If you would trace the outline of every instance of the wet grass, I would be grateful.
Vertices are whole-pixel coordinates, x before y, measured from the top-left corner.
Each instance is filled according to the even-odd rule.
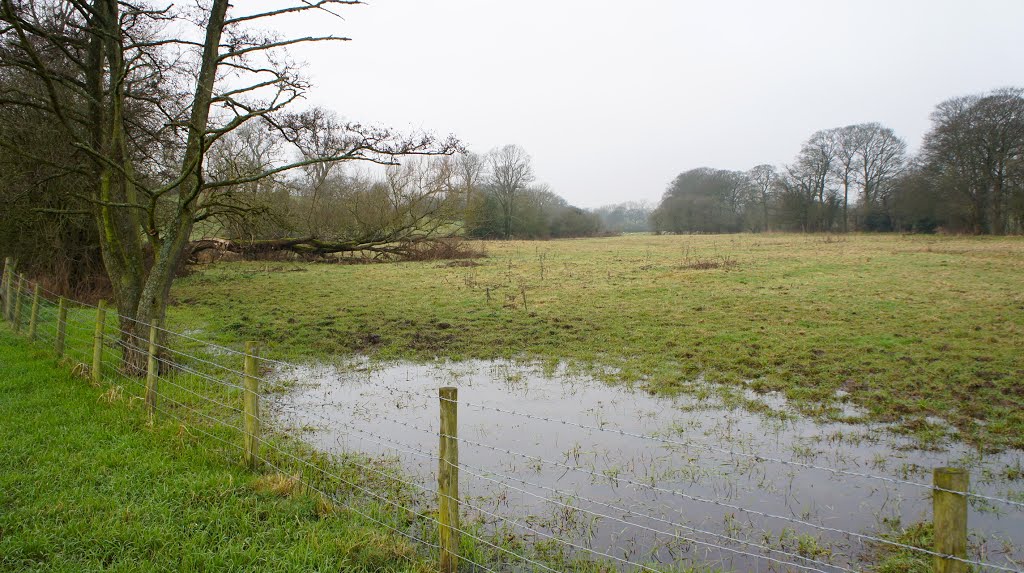
[[[879,545],[876,549],[876,557],[878,563],[875,569],[878,573],[928,573],[934,570],[933,563],[933,558],[929,555],[905,549]],[[931,550],[934,549],[934,530],[931,523],[917,523],[903,529],[895,524],[891,533],[885,536],[889,540],[913,547]]]
[[[4,443],[0,463],[0,570],[19,571],[425,571],[432,568],[412,544],[351,512],[328,512],[321,497],[275,483],[275,475],[248,472],[232,461],[238,454],[216,439],[166,419],[149,426],[140,404],[126,387],[112,384],[94,387],[55,364],[49,353],[28,346],[0,326],[0,442]],[[225,428],[213,430],[214,436],[228,437]]]
[[[210,265],[176,283],[170,326],[234,346],[250,338],[268,343],[274,356],[297,358],[363,353],[379,359],[516,358],[551,364],[564,360],[592,371],[605,380],[638,384],[653,393],[705,392],[708,381],[735,399],[747,387],[759,392],[779,391],[805,415],[852,421],[890,422],[925,445],[935,445],[954,435],[988,449],[1024,446],[1024,267],[1024,240],[1015,238],[871,235],[844,237],[805,235],[637,236],[542,242],[491,242],[479,266],[455,267],[439,262],[366,265],[337,265],[250,262]],[[853,421],[834,407],[842,399],[864,409]]]

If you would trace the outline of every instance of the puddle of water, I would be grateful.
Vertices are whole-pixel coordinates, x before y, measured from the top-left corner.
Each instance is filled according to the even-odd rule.
[[[973,491],[998,497],[1019,496],[1024,484],[1000,477],[1007,466],[1021,467],[1024,452],[1013,451],[983,456],[967,445],[953,444],[940,451],[920,451],[909,438],[892,435],[881,425],[816,423],[794,414],[782,395],[746,392],[744,397],[792,415],[779,417],[726,408],[715,398],[661,397],[571,374],[563,366],[547,373],[538,367],[503,361],[474,361],[461,363],[316,365],[277,371],[277,380],[298,382],[291,392],[274,397],[270,409],[279,424],[304,431],[304,439],[325,452],[357,451],[398,458],[407,472],[426,487],[434,488],[438,423],[438,386],[459,387],[459,437],[482,445],[460,442],[460,462],[474,469],[460,474],[460,489],[468,514],[490,524],[493,513],[516,521],[511,530],[542,541],[548,534],[631,561],[688,562],[751,571],[770,565],[765,560],[702,545],[694,540],[807,565],[797,557],[765,552],[757,544],[804,554],[815,547],[804,539],[802,551],[797,535],[810,534],[824,552],[814,558],[856,568],[867,547],[855,537],[742,511],[738,507],[856,533],[878,533],[886,521],[906,524],[931,518],[931,501],[928,489],[781,464],[752,457],[774,458],[929,484],[931,469],[947,465],[971,468]],[[974,500],[969,515],[970,530],[985,540],[985,560],[1011,567],[1022,558],[1024,511],[998,503],[995,511]],[[464,403],[531,414],[532,418],[498,412]],[[861,412],[845,404],[842,416],[856,418]],[[629,433],[657,436],[677,443],[641,439]],[[590,429],[540,419],[547,418],[598,428]],[[402,444],[397,450],[381,441]]]

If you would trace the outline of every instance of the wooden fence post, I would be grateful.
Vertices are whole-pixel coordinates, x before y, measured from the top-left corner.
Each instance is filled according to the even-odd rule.
[[[20,333],[21,311],[21,293],[23,286],[24,280],[23,276],[19,275],[17,284],[12,303],[13,305],[13,329],[15,333]]]
[[[933,483],[936,488],[933,492],[934,552],[966,559],[967,555],[967,498],[965,494],[969,488],[969,475],[966,470],[957,468],[935,468],[933,476]],[[961,561],[934,556],[934,573],[965,573],[969,571],[968,564]]]
[[[94,335],[93,354],[93,360],[91,374],[91,379],[93,383],[99,385],[102,380],[102,360],[103,342],[105,323],[105,317],[106,313],[104,300],[100,300],[97,309]]]
[[[3,300],[2,310],[4,319],[9,319],[10,301],[10,276],[12,273],[12,260],[9,256],[5,258],[3,273],[0,277],[0,296]]]
[[[13,322],[14,316],[15,291],[17,287],[16,280],[13,263],[8,273],[6,288],[6,293],[5,308],[7,320]]]
[[[158,330],[156,324],[150,325],[148,355],[145,402],[150,422],[152,423],[155,418],[157,402],[159,366],[157,359],[157,338]]]
[[[65,349],[65,339],[67,316],[67,306],[65,297],[60,297],[58,304],[58,313],[54,346],[58,359],[63,358]]]
[[[440,428],[438,485],[439,507],[440,573],[456,573],[458,566],[458,552],[460,540],[458,477],[459,469],[457,430],[457,387],[444,387],[439,389],[440,415]]]
[[[244,462],[248,467],[255,469],[259,459],[259,422],[257,366],[258,358],[258,346],[256,342],[249,341],[245,345],[243,406],[244,414]]]
[[[35,340],[37,335],[37,328],[40,299],[40,288],[38,284],[35,284],[33,291],[33,298],[30,317],[28,335],[30,340]]]

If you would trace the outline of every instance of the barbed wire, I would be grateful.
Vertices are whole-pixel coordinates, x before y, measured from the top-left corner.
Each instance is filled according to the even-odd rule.
[[[360,491],[382,502],[408,512],[412,510],[392,501],[386,497],[353,483],[338,475],[330,473],[321,467],[280,448],[260,437],[256,437],[257,441],[280,454],[325,475]],[[556,570],[542,563],[494,544],[489,541],[457,527],[447,524],[442,524],[438,519],[426,514],[424,517],[437,525],[449,528],[493,548],[545,569],[554,573],[558,573]],[[423,487],[407,482],[403,482],[414,487]]]
[[[217,426],[233,430],[240,433],[244,432],[243,428],[234,425],[225,420],[215,417],[208,413],[191,407],[184,403],[172,398],[165,393],[162,394],[157,391],[157,396],[178,406],[202,417],[212,422]],[[134,385],[145,389],[145,384],[141,381],[129,376],[119,375],[120,379],[130,382]]]
[[[156,324],[157,330],[176,337],[185,339],[211,348],[215,348],[224,352],[241,356],[246,356],[245,352],[241,351],[225,346],[195,338],[185,334],[170,330],[163,326]],[[155,325],[134,318],[118,314],[119,318],[129,321],[148,328]]]
[[[767,462],[865,479],[873,479],[895,484],[959,494],[991,502],[1001,503],[1019,508],[1024,508],[1024,503],[974,492],[965,492],[945,489],[935,485],[887,476],[883,476],[850,470],[738,451],[732,449],[718,447],[694,441],[682,441],[618,429],[613,429],[556,418],[549,417],[466,401],[459,401],[464,405],[485,410],[594,431],[617,434],[621,436],[657,442],[667,445],[690,448],[694,448],[751,459],[758,462]],[[160,330],[176,336],[238,355],[245,356],[244,352],[201,340],[157,326]],[[241,376],[245,376],[243,372],[158,344],[160,348],[176,353]],[[301,368],[298,364],[258,356],[257,360],[292,368]],[[422,394],[406,389],[380,384],[373,384],[379,387],[420,397]],[[151,324],[128,317],[118,316],[147,327]],[[266,378],[258,377],[262,382],[269,382]],[[132,335],[122,330],[126,334]]]
[[[406,538],[434,549],[440,549],[440,545],[413,535],[377,518],[364,512],[334,495],[327,492],[307,480],[299,479],[299,483],[348,510],[390,531]],[[236,442],[231,442],[204,430],[188,420],[160,407],[159,400],[155,409],[159,412],[177,421],[184,426],[188,426],[208,437],[212,438],[240,451],[244,451],[243,446]],[[282,475],[287,476],[291,474],[264,456],[259,456],[260,461],[266,464]],[[476,567],[492,573],[496,573],[496,571],[461,554],[457,554],[459,559],[471,564]],[[186,407],[192,413],[202,415],[202,412]],[[412,512],[412,509],[399,505],[404,511]],[[272,445],[267,445],[280,453],[284,452]],[[330,474],[331,477],[344,481],[340,476]],[[256,439],[262,443],[268,443],[261,438]],[[160,397],[173,401],[165,395],[161,395]]]
[[[596,472],[582,467],[500,447],[457,436],[437,434],[441,437],[447,437],[472,446],[481,447],[495,452],[518,456],[541,463],[593,476],[605,480],[609,480],[679,497],[696,502],[715,505],[743,513],[769,519],[776,519],[819,530],[853,537],[863,540],[927,554],[934,556],[1015,573],[1017,570],[979,561],[965,559],[875,536],[831,527],[792,517],[757,510],[722,501],[691,494],[605,473]],[[404,421],[380,415],[376,415],[380,419],[424,432],[432,431]]]
[[[194,355],[179,351],[164,345],[154,342],[155,348],[167,350],[176,355],[195,360],[203,364],[214,366],[222,370],[240,377],[251,377],[274,388],[282,386],[256,374],[248,374]],[[213,383],[241,390],[246,389],[239,385],[203,372],[179,362],[162,356],[158,353],[157,358],[160,362],[172,367],[186,371]],[[104,328],[105,337],[117,346],[127,347],[139,353],[148,355],[148,336],[144,336],[114,327],[114,331],[123,335],[129,340],[136,339],[147,345],[147,349],[132,344],[124,338],[114,338],[106,334],[110,329]]]
[[[444,400],[483,410],[486,410],[573,427],[662,443],[667,445],[699,449],[751,459],[758,462],[769,462],[784,465],[828,472],[833,474],[877,480],[931,490],[942,491],[990,501],[999,502],[1018,507],[1024,508],[1024,503],[976,493],[945,489],[936,485],[836,468],[748,453],[709,445],[694,441],[685,442],[657,436],[637,433],[614,428],[607,428],[556,418],[548,417],[471,402],[441,398]]]
[[[653,573],[657,573],[657,571],[643,564],[633,562],[561,539],[503,516],[498,515],[476,506],[466,500],[457,500],[460,505],[490,516],[516,527],[526,530],[533,534],[558,542],[578,550],[585,551],[601,557],[607,558],[635,566]],[[529,562],[546,570],[554,572],[558,571],[543,563],[532,560],[521,554],[517,554],[481,538],[470,535],[475,539],[482,542],[495,549],[506,552],[516,557]],[[387,476],[407,486],[412,487],[426,493],[443,496],[444,494],[416,483],[399,479],[392,476]],[[324,473],[324,470],[300,458],[294,458]],[[380,470],[356,463],[357,466],[380,474]],[[326,474],[352,486],[354,485],[335,474]],[[387,502],[386,498],[364,490],[372,496]],[[293,457],[289,452],[277,449],[281,453]],[[431,517],[439,526],[443,524]],[[263,443],[268,443],[261,438],[256,438]],[[452,527],[464,534],[464,530]],[[453,526],[444,523],[444,528]]]
[[[512,455],[518,455],[543,463],[591,475],[596,477],[672,495],[696,502],[715,505],[743,513],[764,518],[777,519],[823,531],[855,537],[861,540],[877,543],[979,566],[1017,573],[1017,570],[983,562],[940,553],[930,550],[875,536],[826,526],[796,518],[757,510],[718,500],[693,495],[677,490],[664,488],[630,479],[593,471],[532,455],[526,454],[455,436],[446,436],[468,444]]]
[[[779,553],[790,557],[849,572],[856,571],[839,565],[823,562],[787,551],[700,529],[647,514],[637,513],[631,510],[582,496],[575,492],[567,492],[488,469],[479,468],[460,462],[459,468],[479,479],[487,480],[562,507],[578,510],[591,515],[631,526],[635,526],[651,532],[675,537],[684,541],[713,547],[786,565],[817,571],[821,570],[807,567],[761,555],[754,554],[686,537],[673,532],[656,529],[584,508],[569,505],[557,500],[520,489],[476,472],[486,472],[533,487],[546,490],[558,495],[574,497],[584,502],[591,503],[646,519],[649,519],[697,533],[720,538],[766,551]],[[442,461],[439,456],[393,438],[389,438],[340,422],[342,426],[350,428],[359,433],[371,436],[371,441],[401,452],[428,458],[434,461]],[[304,412],[297,412],[301,415],[312,415],[335,425],[340,424],[323,416]],[[439,437],[443,434],[424,430],[424,433]]]
[[[154,359],[160,363],[164,364],[173,369],[181,370],[205,380],[217,382],[223,386],[244,392],[246,389],[242,386],[215,379],[205,374],[192,369],[182,364],[161,357],[157,354],[153,354]],[[144,350],[123,340],[104,335],[106,340],[110,341],[120,346],[129,348],[137,352],[143,353],[148,355],[148,350]],[[236,411],[241,412],[241,410],[231,406],[217,402],[222,406]],[[155,375],[159,378],[164,379],[159,373],[159,366]]]

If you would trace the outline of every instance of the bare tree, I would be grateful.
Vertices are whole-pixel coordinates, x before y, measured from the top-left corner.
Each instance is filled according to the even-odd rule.
[[[349,178],[330,200],[321,202],[319,209],[327,213],[323,220],[330,223],[322,233],[238,242],[217,239],[196,241],[195,250],[215,249],[254,254],[285,250],[303,254],[319,256],[347,252],[376,257],[409,256],[424,244],[450,238],[454,232],[453,223],[459,209],[456,194],[450,194],[441,159],[410,161],[388,167],[382,179],[372,180],[357,177]]]
[[[843,209],[842,232],[849,232],[849,203],[851,186],[855,184],[856,174],[860,168],[862,156],[859,150],[863,147],[861,141],[864,132],[858,125],[851,125],[829,131],[836,141],[836,161],[835,168],[836,178],[843,188]]]
[[[923,151],[936,183],[943,188],[952,190],[954,194],[966,200],[967,224],[974,233],[981,233],[987,230],[986,212],[988,200],[988,190],[985,173],[985,159],[978,143],[974,113],[979,96],[968,96],[949,99],[939,104],[931,115],[933,128],[924,138]]]
[[[769,225],[769,205],[771,201],[771,196],[778,182],[778,174],[775,166],[768,164],[761,164],[750,169],[747,173],[747,177],[752,186],[756,201],[759,205],[761,213],[761,229],[766,232],[770,230]]]
[[[289,127],[291,142],[296,145],[299,157],[304,161],[312,160],[301,167],[303,178],[301,189],[307,193],[309,200],[307,208],[306,227],[315,234],[324,232],[323,222],[317,218],[322,211],[318,208],[318,202],[330,177],[339,171],[341,167],[340,162],[325,162],[315,161],[316,158],[330,156],[339,152],[352,142],[346,141],[346,126],[334,112],[318,107],[296,114],[290,118]]]
[[[197,200],[198,206],[194,220],[205,236],[225,231],[229,237],[244,237],[255,239],[257,229],[265,230],[269,226],[279,225],[284,214],[269,201],[276,190],[286,185],[280,176],[273,176],[224,187],[216,193],[204,192]],[[283,156],[283,141],[276,133],[257,123],[246,123],[217,141],[207,153],[206,166],[207,178],[212,181],[225,181],[244,179],[272,168]]]
[[[925,137],[923,148],[927,171],[931,173],[935,184],[965,202],[968,219],[967,223],[973,232],[1001,234],[1005,232],[1009,221],[1007,216],[1012,197],[1022,194],[1020,173],[1024,152],[1024,90],[1017,88],[1004,88],[982,95],[974,95],[950,99],[938,105],[932,116],[933,127]]]
[[[859,185],[859,202],[862,221],[877,209],[884,209],[884,204],[893,182],[906,164],[906,145],[891,129],[873,122],[831,129],[820,132],[832,140],[834,151],[833,172],[832,176],[842,188],[842,231],[848,232],[850,219],[849,208],[851,193]]]
[[[92,185],[79,195],[89,206],[99,234],[104,265],[112,284],[127,348],[142,348],[138,324],[162,321],[177,266],[188,248],[195,220],[204,216],[203,206],[229,189],[309,165],[359,159],[389,164],[399,155],[455,151],[455,141],[438,142],[428,134],[406,139],[386,129],[348,125],[346,145],[320,157],[303,157],[248,174],[220,179],[208,177],[208,152],[219,140],[249,122],[261,121],[298,147],[301,122],[286,109],[302,97],[310,87],[298,68],[281,50],[299,44],[348,40],[337,36],[284,37],[255,29],[252,25],[270,25],[281,16],[313,12],[328,13],[333,7],[360,3],[355,0],[299,0],[277,3],[273,9],[256,13],[232,6],[228,0],[211,0],[192,9],[152,5],[144,0],[0,0],[1,41],[0,66],[31,78],[42,89],[8,93],[8,103],[43,112],[62,128],[80,154],[67,160],[68,167],[85,172]],[[145,367],[142,353],[126,351],[125,367],[137,373]],[[17,149],[16,141],[2,142],[7,149]]]
[[[490,152],[488,156],[488,162],[490,169],[490,177],[493,193],[501,208],[502,216],[502,227],[504,238],[509,239],[512,234],[512,226],[516,197],[535,179],[530,161],[530,157],[523,148],[515,145],[506,145]]]
[[[790,196],[798,196],[801,200],[795,204],[799,211],[798,217],[802,231],[827,230],[827,217],[826,200],[830,192],[829,184],[836,159],[837,147],[835,138],[829,130],[821,130],[813,134],[803,145],[794,163],[786,168],[787,176],[783,182]]]
[[[981,120],[982,137],[991,194],[991,229],[994,234],[1001,235],[1006,233],[1008,220],[1008,206],[1013,195],[1020,197],[1024,190],[1021,186],[1021,173],[1024,162],[1024,89],[1016,88],[1004,88],[993,91],[978,102],[978,114]]]
[[[890,129],[877,123],[868,123],[852,126],[857,134],[853,139],[855,146],[859,171],[859,181],[862,187],[861,204],[866,214],[874,206],[885,201],[892,188],[893,183],[906,165],[906,143]]]
[[[595,209],[594,213],[599,216],[605,230],[611,232],[645,232],[651,230],[651,215],[654,208],[651,204],[645,201],[629,201],[623,203],[603,206]]]
[[[743,215],[749,204],[752,186],[745,172],[713,169],[704,167],[690,170],[678,175],[665,192],[659,205],[651,214],[651,222],[657,232],[709,232],[713,233],[738,232],[744,228]]]
[[[471,152],[467,152],[455,156],[455,167],[456,177],[464,206],[463,220],[469,220],[473,217],[471,211],[474,207],[475,202],[484,178],[487,165],[484,157],[479,154]]]

